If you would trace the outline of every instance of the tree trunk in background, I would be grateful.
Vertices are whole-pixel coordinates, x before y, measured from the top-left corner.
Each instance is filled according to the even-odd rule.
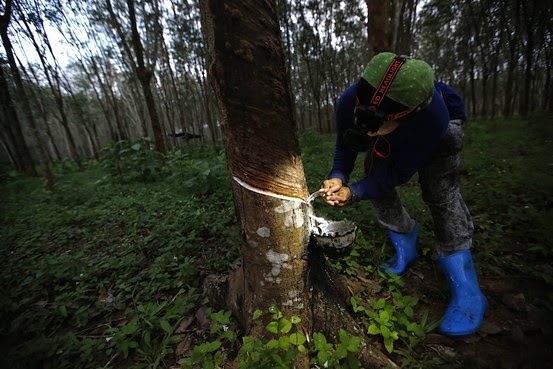
[[[53,96],[59,115],[59,122],[61,125],[68,145],[69,157],[76,162],[79,167],[81,167],[81,161],[72,132],[70,128],[70,123],[67,115],[61,87],[61,80],[59,72],[59,66],[56,60],[56,56],[51,47],[49,41],[47,34],[43,28],[42,18],[38,24],[32,16],[35,15],[31,9],[27,9],[19,8],[19,13],[21,22],[24,26],[29,40],[33,45],[38,56],[45,76]],[[35,36],[31,28],[31,24],[34,25],[36,31],[42,38],[42,48]],[[46,49],[48,49],[52,58],[54,59],[54,65],[50,64],[47,59],[46,53]]]
[[[406,8],[403,14],[403,20],[400,34],[398,37],[397,49],[401,52],[410,55],[414,48],[413,37],[414,39],[414,27],[416,23],[417,17],[417,7],[420,0],[408,0],[407,3]]]
[[[406,54],[406,52],[400,48],[399,43],[400,34],[402,30],[402,24],[403,16],[405,5],[405,0],[395,0],[392,2],[393,6],[391,12],[393,13],[391,25],[391,39],[390,49],[398,53]]]
[[[153,76],[153,67],[146,66],[146,58],[144,54],[144,49],[138,27],[134,0],[126,0],[131,37],[131,45],[129,45],[127,34],[129,30],[124,30],[122,25],[118,17],[125,16],[115,11],[110,0],[105,0],[106,8],[109,14],[109,23],[114,29],[119,39],[117,40],[122,52],[127,58],[127,62],[139,82],[143,97],[145,101],[155,144],[157,150],[161,152],[167,152],[166,148],[163,130],[157,109],[151,85],[151,80]],[[145,120],[143,114],[139,114],[139,119],[145,128]],[[157,56],[157,49],[151,52]],[[153,14],[152,17],[160,15],[158,14]],[[155,42],[154,49],[158,46]],[[135,94],[133,89],[133,96]],[[133,101],[139,101],[138,99]]]
[[[502,115],[507,118],[512,116],[513,112],[515,91],[514,84],[515,86],[515,73],[518,63],[517,64],[518,50],[518,42],[520,30],[520,14],[518,6],[513,8],[512,4],[506,11],[501,13],[503,23],[507,23],[510,18],[513,22],[514,28],[511,32],[506,32],[506,47],[507,49],[505,53],[507,58],[506,63],[506,76],[503,103]]]
[[[285,316],[298,316],[302,319],[301,328],[310,335],[316,330],[335,336],[341,326],[358,336],[364,329],[355,330],[355,321],[345,310],[345,297],[333,283],[337,280],[317,251],[311,248],[308,257],[303,257],[310,240],[310,211],[304,200],[308,194],[292,111],[291,95],[288,87],[275,1],[245,0],[224,1],[216,0],[205,0],[200,2],[203,30],[208,47],[208,71],[221,111],[227,160],[232,181],[234,198],[242,235],[242,266],[230,276],[227,306],[237,316],[245,334],[261,337],[266,334],[265,328],[270,318],[269,313],[257,320],[251,320],[256,308],[265,312],[275,303]],[[363,356],[364,368],[378,367],[390,362],[385,355],[367,344]],[[309,358],[304,357],[296,363],[296,368],[309,368]]]
[[[553,64],[552,60],[553,56],[550,50],[548,52],[549,55],[546,58],[546,62],[547,68],[546,77],[544,83],[544,89],[545,93],[544,93],[542,109],[545,111],[553,112],[553,80],[551,70],[553,68]]]
[[[43,89],[29,89],[29,99],[34,102],[37,112],[43,125],[43,131],[48,138],[48,142],[44,144],[45,150],[48,155],[48,162],[61,160],[62,156],[60,152],[56,141],[53,136],[49,121],[50,116],[50,112],[47,108],[47,104],[44,91]],[[30,81],[33,80],[38,86],[40,83],[40,79],[36,70],[32,64],[28,64],[28,69],[30,72],[30,76],[27,70],[22,68],[22,71],[26,79]],[[18,64],[22,65],[21,60]],[[50,151],[46,148],[50,147]],[[51,150],[53,154],[49,154]]]
[[[0,118],[0,127],[2,127],[2,136],[5,146],[16,169],[23,172],[27,175],[32,176],[38,176],[30,151],[25,141],[15,107],[14,102],[11,97],[7,81],[5,77],[3,68],[0,67],[0,101],[2,101],[2,110]],[[3,23],[1,26],[3,30]]]
[[[136,75],[140,82],[144,96],[150,120],[152,130],[156,147],[157,150],[163,153],[167,152],[163,130],[157,109],[151,85],[151,80],[153,76],[153,71],[146,67],[146,64],[144,56],[144,50],[137,25],[134,0],[127,0],[130,22],[131,26],[132,42],[133,47],[136,58]]]
[[[10,22],[12,2],[11,0],[7,0],[4,10],[4,14],[0,18],[0,34],[6,55],[15,84],[18,101],[21,106],[28,121],[37,146],[40,157],[38,158],[42,172],[47,181],[48,188],[53,188],[54,184],[54,180],[48,164],[46,162],[47,155],[39,136],[37,127],[32,112],[30,104],[25,92],[22,79],[16,63],[11,42],[8,33],[8,27]],[[32,163],[29,152],[23,156],[29,154],[28,158],[27,156],[22,158],[30,161],[24,164],[29,167]],[[30,174],[36,174],[33,165],[33,169],[25,168]],[[22,135],[19,136],[18,140],[23,139]],[[15,144],[24,144],[24,141]],[[19,119],[16,123],[20,126]]]
[[[535,26],[536,28],[535,19],[535,13],[537,10],[537,6],[536,1],[520,1],[521,9],[521,18],[523,21],[524,29],[524,33],[526,37],[526,41],[523,52],[524,54],[524,75],[520,106],[520,115],[526,118],[531,111],[531,99],[533,95],[532,87],[532,72],[534,60],[533,61],[534,45],[535,45],[534,38]]]
[[[11,96],[7,79],[2,68],[0,71],[0,101],[2,101],[2,110],[3,118],[1,124],[6,148],[9,152],[16,168],[21,171],[30,176],[36,176],[38,175],[29,149],[25,141],[21,128],[21,124],[16,112],[15,103]],[[17,68],[12,49],[12,45],[9,38],[8,29],[11,18],[12,0],[7,0],[5,5],[4,12],[0,17],[0,32],[3,45],[13,72],[14,65],[17,73]],[[18,98],[22,98],[21,94],[25,91],[16,90]],[[14,75],[14,79],[17,80],[17,75]]]
[[[390,36],[391,27],[390,20],[390,4],[389,0],[380,1],[370,0],[366,0],[368,12],[368,21],[367,25],[368,35],[368,47],[369,59],[380,52],[387,51],[391,51]]]

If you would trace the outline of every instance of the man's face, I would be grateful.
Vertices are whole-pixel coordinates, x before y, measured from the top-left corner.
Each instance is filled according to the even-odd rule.
[[[355,108],[354,114],[355,118],[355,124],[358,129],[365,134],[369,132],[376,132],[383,125],[385,116],[384,112],[380,111],[373,107],[365,105],[360,105],[358,104]]]
[[[384,121],[383,125],[375,132],[367,132],[367,136],[371,137],[380,136],[384,136],[394,131],[399,125],[398,121],[392,120],[390,121]]]

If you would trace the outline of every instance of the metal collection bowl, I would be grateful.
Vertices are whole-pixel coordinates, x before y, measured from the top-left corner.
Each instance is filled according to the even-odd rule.
[[[357,227],[353,222],[345,220],[340,221],[332,221],[318,222],[312,229],[312,234],[315,239],[316,243],[323,251],[327,256],[335,258],[346,256],[350,253],[353,248],[353,244],[355,240]]]

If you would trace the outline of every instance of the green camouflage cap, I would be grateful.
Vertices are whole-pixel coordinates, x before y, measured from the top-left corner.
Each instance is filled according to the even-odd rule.
[[[385,96],[409,108],[415,108],[428,103],[433,95],[434,83],[434,74],[432,68],[425,62],[421,60],[407,58],[391,85]],[[379,83],[396,54],[389,52],[384,52],[376,55],[371,59],[363,71],[362,78],[364,79],[375,88],[378,87]]]

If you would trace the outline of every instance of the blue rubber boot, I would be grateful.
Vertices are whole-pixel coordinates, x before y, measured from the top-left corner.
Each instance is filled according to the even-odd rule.
[[[418,234],[418,225],[416,221],[410,233],[400,233],[393,231],[389,231],[389,236],[396,253],[396,255],[387,261],[381,266],[381,270],[399,275],[403,274],[407,268],[409,264],[413,262],[418,256],[416,245]]]
[[[480,289],[470,250],[466,249],[447,256],[438,258],[437,261],[441,268],[448,282],[451,293],[451,300],[439,328],[442,333],[449,336],[462,336],[471,334],[476,332],[483,322],[484,316],[487,306],[487,301]]]

